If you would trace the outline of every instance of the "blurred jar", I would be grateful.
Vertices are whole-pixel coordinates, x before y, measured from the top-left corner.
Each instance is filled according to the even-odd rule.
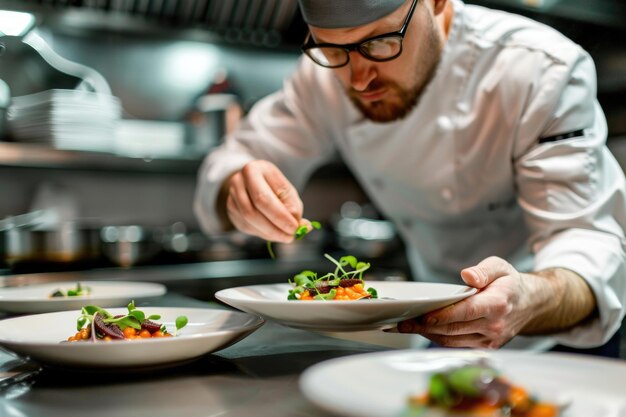
[[[11,93],[10,88],[4,80],[0,79],[0,140],[5,140],[7,132],[6,128],[7,112],[11,102]],[[0,56],[2,50],[0,47]]]
[[[235,95],[229,94],[209,94],[201,97],[197,100],[194,110],[187,115],[188,129],[188,145],[193,153],[203,155],[209,151],[214,147],[220,145],[227,134],[233,131],[243,114],[242,110]]]
[[[103,253],[109,260],[122,267],[128,267],[152,260],[162,249],[161,243],[153,230],[144,226],[134,225],[127,225],[125,226],[109,226],[103,227],[100,231],[100,235]]]

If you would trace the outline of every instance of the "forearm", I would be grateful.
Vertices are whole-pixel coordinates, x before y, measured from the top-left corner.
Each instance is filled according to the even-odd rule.
[[[592,291],[584,279],[574,272],[564,269],[556,268],[522,275],[527,293],[530,298],[529,308],[532,318],[522,329],[521,334],[529,335],[553,333],[568,329],[597,314],[595,298]]]

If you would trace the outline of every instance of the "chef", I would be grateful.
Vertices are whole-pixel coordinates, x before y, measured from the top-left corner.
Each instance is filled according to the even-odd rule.
[[[474,295],[449,307],[398,324],[399,332],[419,333],[439,345],[455,347],[550,349],[557,344],[581,349],[600,346],[616,335],[624,316],[626,297],[625,242],[626,207],[624,174],[606,147],[607,123],[596,97],[596,75],[592,58],[579,46],[549,27],[516,15],[465,4],[459,0],[300,0],[301,11],[310,31],[303,44],[303,55],[295,72],[282,89],[257,103],[240,126],[220,147],[208,155],[200,171],[194,209],[206,232],[233,228],[274,242],[291,242],[298,225],[307,224],[299,194],[314,171],[337,156],[342,158],[384,216],[395,223],[405,243],[415,280],[466,284],[480,290]]]

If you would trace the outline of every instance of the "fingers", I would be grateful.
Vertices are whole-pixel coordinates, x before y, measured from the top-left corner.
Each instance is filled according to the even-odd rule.
[[[283,232],[275,227],[265,216],[261,215],[256,211],[252,202],[243,186],[233,186],[226,201],[226,206],[228,217],[236,228],[245,233],[261,237],[261,238],[276,241],[288,241],[291,237],[291,235]],[[235,175],[230,182],[243,181]]]
[[[278,199],[282,205],[292,217],[298,221],[297,227],[301,218],[303,210],[303,204],[295,188],[287,179],[279,169],[265,171],[265,178],[273,193]]]
[[[417,318],[418,319],[407,320],[398,324],[398,331],[401,333],[413,333],[437,335],[457,336],[483,332],[488,325],[487,320],[483,318],[466,322],[454,322],[441,325],[431,326],[425,325],[421,319]]]
[[[461,271],[461,276],[466,284],[475,288],[483,288],[487,286],[496,279],[502,276],[515,274],[516,270],[508,262],[501,258],[493,256],[485,259],[476,265],[471,267],[466,268]]]
[[[458,336],[443,336],[432,334],[420,334],[423,336],[441,346],[456,348],[485,348],[492,349],[502,346],[501,342],[492,340],[479,333],[473,333],[475,334],[470,334]]]
[[[468,322],[484,318],[494,319],[505,315],[509,313],[512,307],[507,298],[502,296],[499,292],[486,290],[456,303],[423,315],[420,319],[423,324],[429,326],[445,325],[458,322]]]
[[[226,204],[228,217],[236,228],[244,232],[258,236],[267,240],[287,243],[293,240],[295,230],[301,223],[303,204],[296,190],[274,165],[266,161],[253,161],[245,166],[242,170],[234,174],[229,180],[229,186]]]
[[[486,319],[480,319],[467,322],[458,322],[435,326],[430,326],[424,325],[421,319],[417,318],[398,323],[397,329],[399,333],[411,333],[418,334],[429,339],[442,346],[453,347],[486,347],[490,348],[499,347],[507,341],[509,336],[503,333],[503,321],[490,322]]]

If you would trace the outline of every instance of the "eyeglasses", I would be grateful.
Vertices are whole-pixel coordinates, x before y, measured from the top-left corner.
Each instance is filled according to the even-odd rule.
[[[316,63],[324,67],[331,68],[337,68],[347,65],[350,59],[348,54],[352,51],[358,51],[361,55],[370,60],[378,62],[390,61],[398,57],[402,52],[402,44],[407,28],[412,16],[418,0],[413,0],[411,7],[405,20],[400,30],[395,32],[391,32],[368,38],[358,43],[346,44],[318,43],[314,42],[310,33],[308,34],[304,44],[301,48],[304,53],[308,56]]]

